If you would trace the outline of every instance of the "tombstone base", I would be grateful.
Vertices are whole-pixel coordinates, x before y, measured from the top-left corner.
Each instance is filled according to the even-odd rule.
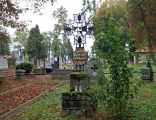
[[[97,102],[96,95],[95,93],[83,92],[76,92],[70,93],[71,92],[67,93],[62,93],[62,111],[63,115],[66,115],[71,114],[77,117],[83,117],[81,116],[90,117],[95,114],[94,113],[96,110],[97,106]]]

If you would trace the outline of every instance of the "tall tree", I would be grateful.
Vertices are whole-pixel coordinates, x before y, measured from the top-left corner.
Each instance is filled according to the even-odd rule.
[[[65,22],[66,24],[67,18],[67,11],[62,5],[61,7],[57,9],[57,10],[53,12],[53,16],[57,21],[57,25],[59,26],[57,30],[59,31],[57,31],[60,35],[60,33],[64,28],[63,29]]]
[[[8,34],[7,33],[6,29],[4,29],[4,28],[0,26],[0,43],[5,42],[6,42],[10,39]]]
[[[60,56],[60,45],[61,47],[60,43],[61,45],[60,39],[56,39],[56,37],[52,42],[52,52],[54,57],[56,57]]]
[[[105,116],[109,118],[105,119],[120,120],[132,119],[132,108],[132,99],[134,95],[132,84],[132,82],[130,82],[130,77],[131,73],[128,67],[129,53],[127,49],[125,44],[129,41],[128,28],[128,17],[127,4],[126,0],[106,0],[98,10],[94,18],[95,36],[94,48],[98,56],[101,58],[99,66],[99,97],[101,100],[104,106],[106,113],[109,113]],[[104,74],[104,68],[101,67],[102,65],[101,61],[104,61],[106,66],[108,63],[109,72],[110,70],[110,75],[109,79],[106,78]]]
[[[129,4],[130,16],[130,30],[132,31],[134,39],[134,44],[137,49],[139,49],[148,48],[150,53],[152,52],[154,47],[156,47],[156,35],[155,37],[156,31],[156,23],[155,25],[156,19],[156,1],[154,0],[129,0]],[[147,56],[149,56],[148,54]],[[141,43],[143,44],[140,44]]]
[[[57,57],[57,63],[55,63],[53,64],[59,64],[59,58],[60,54],[61,56],[65,56],[63,55],[61,55],[62,54],[60,53],[65,54],[63,47],[63,41],[64,37],[62,37],[62,42],[60,38],[61,34],[63,36],[61,32],[64,32],[64,24],[66,23],[67,19],[67,11],[62,5],[61,7],[57,9],[57,10],[53,12],[53,17],[57,20],[57,24],[54,25],[53,35],[52,50],[54,57]],[[60,67],[58,65],[56,66]]]
[[[37,24],[34,29],[33,27],[30,31],[28,39],[28,53],[29,57],[34,59],[35,68],[36,66],[37,68],[37,60],[44,60],[47,56],[45,48],[45,45],[43,41],[43,37],[40,32],[39,27]]]
[[[46,47],[45,46],[46,50],[46,53],[49,57],[50,59],[51,53],[52,49],[51,51],[52,43],[52,32],[45,32],[43,33],[42,34],[44,38],[44,42]]]
[[[70,39],[65,36],[64,37],[66,38],[63,38],[63,41],[61,49],[61,55],[62,59],[65,63],[66,65],[66,59],[69,58],[67,59],[72,59],[72,55],[73,49],[71,44]]]
[[[23,48],[23,52],[22,50],[24,57],[24,61],[27,62],[28,62],[28,51],[27,53],[28,49],[27,51],[28,36],[28,31],[16,31],[15,34],[15,38],[13,40],[14,44],[15,42],[14,48],[20,50]]]
[[[0,55],[5,56],[6,55],[10,55],[9,43],[0,43]]]
[[[25,47],[26,49],[27,45],[28,33],[28,31],[16,31],[15,34],[15,39],[14,37],[13,42],[18,43],[20,45]]]
[[[10,37],[5,29],[4,29],[0,27],[0,55],[4,56],[5,55],[9,55],[10,53],[9,45],[10,41]]]
[[[89,11],[90,12],[94,11],[95,13],[97,5],[100,1],[98,0],[83,0],[82,6],[83,5],[82,11],[85,12]]]

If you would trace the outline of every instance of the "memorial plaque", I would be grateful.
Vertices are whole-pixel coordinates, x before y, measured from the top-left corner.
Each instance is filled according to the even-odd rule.
[[[88,51],[87,53],[84,49],[84,47],[79,47],[81,48],[76,48],[76,49],[73,53],[73,61],[75,65],[85,65],[87,63],[88,57]]]

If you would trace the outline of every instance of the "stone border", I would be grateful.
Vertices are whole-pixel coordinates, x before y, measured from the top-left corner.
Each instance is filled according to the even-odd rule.
[[[53,87],[49,90],[48,90],[33,98],[18,106],[10,111],[9,111],[4,114],[0,116],[0,120],[4,120],[7,119],[7,118],[12,116],[18,113],[23,109],[32,104],[44,95],[49,92],[54,90],[58,87],[64,84],[64,82],[63,82],[61,83],[60,83]]]

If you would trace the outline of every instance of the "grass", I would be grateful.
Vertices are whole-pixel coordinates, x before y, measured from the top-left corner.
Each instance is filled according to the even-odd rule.
[[[146,66],[146,64],[136,64],[134,65],[130,64],[127,66],[131,68],[129,69],[133,70],[131,71],[135,73],[140,73],[142,68],[145,68]],[[156,73],[156,65],[151,65],[154,73],[155,71]],[[109,68],[106,68],[105,71],[105,73],[109,73]]]
[[[69,87],[69,84],[65,84],[65,85],[61,87],[56,89],[57,90],[52,91],[45,95],[38,101],[37,101],[31,106],[22,111],[21,113],[13,117],[8,118],[7,120],[73,120],[73,117],[69,116],[65,118],[61,117],[61,93],[64,92],[68,91]]]
[[[136,65],[129,65],[130,68],[132,68],[133,72],[140,72],[142,68],[146,67],[146,64],[138,64]],[[152,65],[153,72],[156,72],[156,65]]]
[[[21,112],[17,115],[8,119],[9,120],[77,120],[72,116],[62,117],[61,114],[61,93],[69,91],[69,85],[67,82],[65,85],[55,90],[50,92],[45,95],[39,100],[35,102],[32,106],[30,106]],[[139,88],[138,95],[135,96],[134,103],[136,108],[134,112],[135,112],[134,120],[155,120],[156,118],[156,84],[154,83],[148,83],[144,84]],[[102,110],[101,116],[105,114],[104,113]],[[100,109],[99,107],[98,112]],[[94,83],[93,87],[95,85]]]
[[[136,112],[135,120],[155,120],[156,118],[156,84],[154,83],[150,83],[142,85],[138,92],[138,94],[135,99],[135,104],[137,108],[135,112]]]

